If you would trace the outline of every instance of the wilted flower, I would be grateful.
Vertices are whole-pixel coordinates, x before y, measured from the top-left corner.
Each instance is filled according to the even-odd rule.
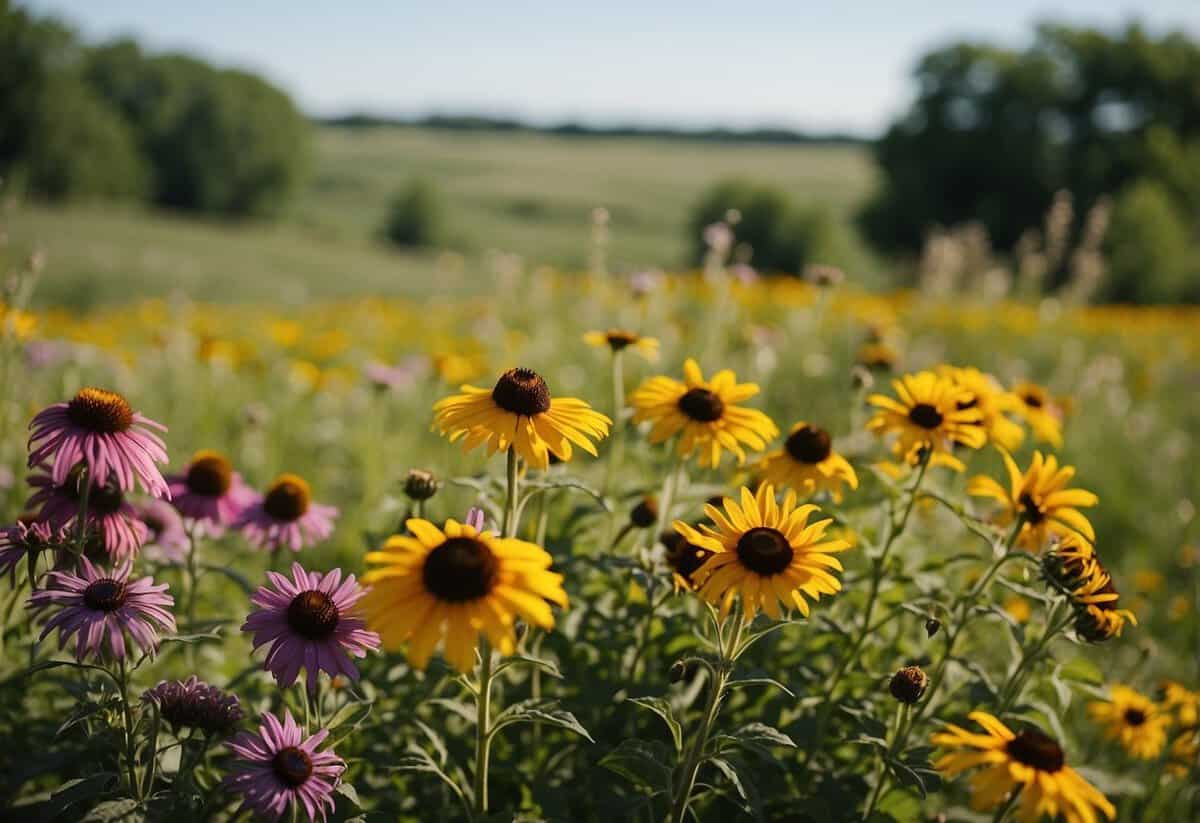
[[[914,704],[919,701],[924,694],[929,682],[928,675],[918,666],[913,665],[902,668],[894,674],[889,683],[889,692],[894,698],[903,703]]]
[[[184,729],[196,729],[208,734],[224,734],[237,725],[243,715],[238,698],[200,680],[193,674],[185,681],[163,681],[143,694],[142,700],[156,704],[160,715],[177,731]]]

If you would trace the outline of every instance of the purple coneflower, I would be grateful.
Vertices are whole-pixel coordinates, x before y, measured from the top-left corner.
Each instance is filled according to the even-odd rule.
[[[356,681],[360,675],[349,657],[363,658],[368,650],[377,650],[380,644],[379,634],[367,630],[355,607],[364,593],[352,574],[342,581],[342,570],[335,569],[325,574],[305,571],[299,563],[292,563],[292,580],[277,572],[268,571],[267,575],[274,588],[261,586],[250,600],[258,609],[251,613],[242,627],[243,632],[253,632],[254,649],[271,643],[263,668],[272,672],[281,688],[286,688],[294,682],[302,665],[307,673],[307,687],[310,692],[316,691],[319,671],[324,670],[332,677],[340,673]]]
[[[328,736],[328,730],[322,729],[306,739],[301,728],[285,708],[282,723],[271,713],[263,713],[259,732],[242,732],[227,744],[239,759],[236,771],[224,778],[224,786],[242,796],[243,802],[240,810],[249,810],[272,819],[280,819],[291,803],[301,803],[310,820],[325,820],[327,812],[336,806],[332,794],[347,766],[331,749],[318,753],[317,748]]]
[[[225,527],[235,522],[246,508],[256,502],[259,495],[244,483],[240,475],[225,456],[216,451],[202,450],[195,453],[191,461],[180,474],[166,477],[172,502],[183,516],[196,522],[206,534],[216,537],[223,534]]]
[[[60,546],[69,539],[66,535],[56,531],[50,524],[42,521],[25,522],[20,521],[12,526],[0,528],[0,577],[6,573],[10,574],[10,583],[15,586],[18,569],[23,562],[45,550]]]
[[[468,510],[465,519],[465,524],[472,527],[477,531],[483,531],[485,527],[485,513],[481,508],[472,506]]]
[[[170,493],[156,463],[168,463],[164,442],[149,429],[166,431],[166,427],[134,411],[122,395],[103,389],[88,387],[80,390],[69,402],[53,404],[36,415],[30,425],[28,467],[39,466],[53,455],[52,478],[56,484],[63,484],[74,467],[81,462],[86,463],[90,477],[113,478],[122,492],[132,491],[136,478],[150,495],[169,498]]]
[[[190,541],[179,512],[169,503],[163,500],[151,498],[135,504],[134,508],[138,519],[146,528],[147,536],[141,550],[154,559],[176,565],[184,564],[190,546]]]
[[[108,555],[118,562],[134,555],[149,536],[149,530],[137,517],[135,509],[125,498],[119,487],[111,481],[102,485],[93,484],[89,493],[86,517],[88,527],[102,536],[103,545]],[[26,507],[39,510],[39,519],[48,521],[54,529],[65,529],[77,520],[81,504],[80,486],[82,471],[70,472],[64,484],[57,484],[51,476],[38,474],[29,477],[27,482],[36,489],[27,502]]]
[[[244,717],[238,698],[200,680],[193,674],[185,681],[163,681],[143,694],[142,700],[157,705],[160,716],[178,732],[183,729],[196,729],[208,734],[226,734]]]
[[[310,487],[302,477],[286,473],[279,476],[271,485],[264,496],[244,510],[234,525],[242,530],[247,540],[255,546],[273,551],[285,546],[297,553],[304,547],[325,539],[333,532],[333,520],[339,515],[337,508],[312,501]]]
[[[143,653],[154,655],[159,643],[159,629],[175,632],[175,619],[169,610],[175,602],[167,592],[167,583],[155,585],[149,576],[130,582],[131,564],[128,560],[107,573],[93,565],[86,557],[79,557],[78,573],[69,571],[53,571],[48,574],[46,587],[31,594],[27,606],[36,612],[53,605],[62,607],[43,628],[39,641],[55,629],[59,629],[59,648],[63,648],[72,635],[77,635],[75,655],[79,662],[87,655],[102,656],[105,638],[114,658],[120,660],[126,656],[126,630]]]

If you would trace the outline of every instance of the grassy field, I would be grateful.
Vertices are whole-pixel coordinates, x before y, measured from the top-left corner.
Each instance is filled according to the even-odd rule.
[[[77,306],[182,292],[197,299],[274,299],[293,304],[311,298],[358,294],[415,295],[471,286],[453,276],[456,260],[408,254],[383,248],[376,235],[391,193],[416,176],[432,182],[443,196],[450,244],[472,261],[495,249],[567,269],[582,267],[589,256],[590,214],[596,206],[606,207],[611,215],[610,267],[623,269],[652,266],[676,268],[687,262],[687,213],[705,187],[730,175],[771,182],[785,189],[798,204],[821,203],[845,217],[873,186],[873,170],[866,152],[856,148],[707,143],[648,139],[573,138],[399,129],[360,131],[325,129],[318,133],[315,167],[309,184],[285,219],[277,223],[232,224],[162,215],[105,204],[56,209],[24,205],[10,209],[2,221],[18,251],[41,246],[51,264],[39,292],[39,303]],[[838,262],[855,271],[871,268],[870,256],[850,238]]]

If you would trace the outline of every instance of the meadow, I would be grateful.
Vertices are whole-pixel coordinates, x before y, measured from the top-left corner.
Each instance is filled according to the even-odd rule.
[[[90,207],[61,212],[22,206],[6,215],[9,274],[1,324],[0,464],[6,525],[0,538],[0,816],[28,819],[1066,821],[1192,819],[1200,811],[1200,547],[1196,544],[1199,343],[1197,310],[1071,305],[1042,295],[1025,300],[865,290],[852,272],[814,271],[808,280],[735,278],[718,235],[704,271],[677,275],[627,274],[619,261],[683,252],[682,226],[663,204],[686,201],[707,147],[664,147],[636,160],[601,140],[578,188],[550,171],[568,163],[537,138],[521,139],[511,155],[464,139],[429,135],[323,136],[339,146],[288,223],[234,227]],[[371,202],[407,174],[386,141],[411,140],[424,168],[441,156],[458,181],[445,186],[474,242],[518,251],[450,260],[396,256],[372,245]],[[594,185],[614,215],[605,271],[564,274],[537,263],[596,260],[586,232]],[[869,183],[863,168],[839,187],[835,167],[815,162],[790,184],[848,194]],[[505,204],[536,197],[580,233],[514,215]],[[456,161],[471,142],[482,157],[474,171]],[[767,174],[774,150],[749,148]],[[1039,471],[1050,455],[1072,472]]]
[[[161,214],[104,204],[51,208],[21,205],[4,218],[19,253],[41,247],[55,262],[35,297],[42,305],[81,306],[182,292],[198,300],[277,300],[294,305],[306,299],[367,294],[420,297],[436,288],[468,292],[479,286],[471,278],[489,270],[479,263],[492,251],[519,255],[530,264],[580,270],[588,261],[593,209],[602,206],[610,212],[609,262],[616,270],[683,267],[690,251],[686,225],[691,207],[706,187],[730,175],[774,182],[800,203],[821,203],[845,221],[875,184],[867,151],[858,147],[707,143],[697,141],[466,133],[420,129],[323,129],[318,130],[310,179],[283,220],[272,224],[227,222]],[[448,245],[459,253],[441,259],[443,275],[432,279],[427,274],[437,255],[390,251],[378,237],[389,197],[413,177],[434,183],[445,205]],[[871,271],[874,260],[860,244],[847,239],[842,263],[858,271]]]

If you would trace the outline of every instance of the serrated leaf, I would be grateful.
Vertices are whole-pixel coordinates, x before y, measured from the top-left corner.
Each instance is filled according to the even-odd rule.
[[[669,729],[676,752],[681,753],[683,749],[682,738],[682,728],[678,721],[674,718],[672,709],[668,701],[661,697],[637,697],[626,700],[652,712],[662,719]]]

